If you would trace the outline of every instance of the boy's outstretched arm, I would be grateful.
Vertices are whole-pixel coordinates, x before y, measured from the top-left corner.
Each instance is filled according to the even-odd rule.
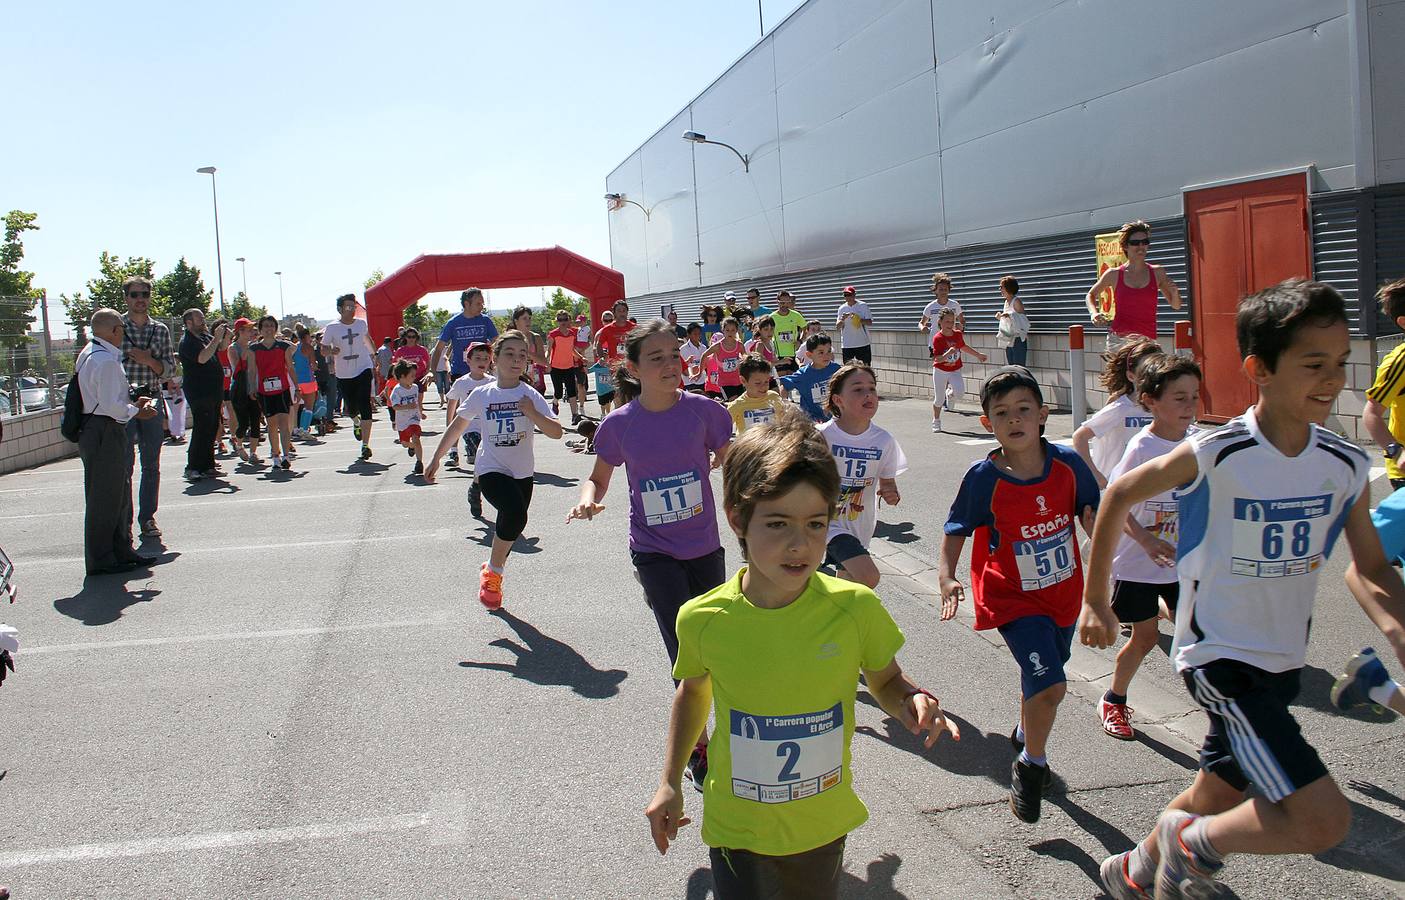
[[[863,674],[870,693],[887,714],[900,721],[912,735],[919,735],[924,731],[928,732],[923,745],[928,749],[935,745],[944,730],[950,732],[954,740],[960,740],[960,728],[945,717],[936,698],[926,693],[904,674],[895,658],[890,664],[880,671],[864,670]]]
[[[1196,478],[1199,468],[1193,445],[1184,443],[1170,453],[1151,460],[1121,476],[1110,485],[1102,498],[1094,526],[1084,582],[1084,603],[1079,619],[1079,633],[1082,644],[1100,648],[1112,646],[1120,629],[1110,601],[1111,563],[1131,509],[1138,503],[1160,494],[1188,484]]]
[[[939,582],[942,600],[941,620],[946,621],[953,618],[960,603],[964,598],[964,588],[956,577],[955,570],[964,546],[965,537],[960,535],[946,534],[943,540],[939,561]]]
[[[658,789],[645,812],[654,842],[661,855],[666,854],[669,844],[676,839],[679,828],[690,823],[691,819],[685,816],[681,785],[684,770],[690,754],[706,723],[712,700],[711,675],[704,675],[683,679],[678,686],[673,702],[666,748],[665,763]]]
[[[1370,490],[1369,483],[1350,510],[1344,531],[1353,558],[1345,577],[1347,585],[1366,614],[1390,643],[1398,658],[1405,666],[1405,584],[1384,553],[1369,511]]]

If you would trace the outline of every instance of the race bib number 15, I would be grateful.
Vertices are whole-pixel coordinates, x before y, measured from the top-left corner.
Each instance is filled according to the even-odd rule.
[[[841,782],[844,741],[843,705],[837,702],[832,708],[816,712],[784,716],[763,716],[732,710],[730,720],[730,745],[732,764],[732,792],[737,797],[763,803],[785,803],[809,797],[834,787]]]

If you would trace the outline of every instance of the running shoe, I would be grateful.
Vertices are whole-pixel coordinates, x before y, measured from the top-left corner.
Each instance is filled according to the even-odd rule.
[[[1158,899],[1198,898],[1215,896],[1216,885],[1214,880],[1224,863],[1206,863],[1185,845],[1182,839],[1183,830],[1200,817],[1181,810],[1166,810],[1158,819],[1156,830],[1160,859],[1157,867],[1155,895]]]
[[[696,792],[703,793],[708,767],[707,746],[703,744],[697,744],[691,754],[685,772],[685,777],[691,780]]]
[[[291,470],[291,460],[289,456],[285,455],[281,461],[281,468],[284,470]]]
[[[942,433],[943,430],[940,422],[935,420],[934,420],[931,427],[932,433]]]
[[[577,413],[572,413],[571,424],[573,427],[579,424],[583,416]]]
[[[1021,820],[1027,823],[1035,823],[1040,819],[1042,797],[1050,779],[1049,767],[1025,763],[1017,758],[1012,765],[1009,804],[1012,813]]]
[[[150,518],[140,523],[140,535],[144,538],[158,538],[162,536],[161,530],[158,526],[154,518]]]
[[[415,465],[411,473],[417,475],[422,475],[424,472],[424,467],[422,461],[417,460]]]
[[[1100,698],[1098,706],[1099,714],[1104,731],[1109,735],[1120,740],[1130,741],[1135,739],[1135,731],[1130,724],[1131,708],[1124,704],[1111,703],[1104,698]]]
[[[481,496],[481,488],[475,479],[470,485],[468,489],[468,501],[471,514],[475,518],[481,519],[483,515],[483,510]]]
[[[480,571],[480,579],[479,600],[489,611],[501,608],[503,600],[502,593],[502,575],[491,570],[488,563],[482,563]]]
[[[204,477],[202,473],[194,469],[188,468],[184,470],[184,479],[189,482],[194,483],[200,481]]]
[[[1377,705],[1370,699],[1369,690],[1390,681],[1389,675],[1373,649],[1368,647],[1356,654],[1348,661],[1343,675],[1336,680],[1331,690],[1330,697],[1332,704],[1339,709],[1346,710],[1365,705]]]
[[[1018,737],[1019,733],[1019,726],[1017,725],[1010,734],[1010,742],[1017,753],[1022,752],[1025,745],[1025,741]]]
[[[447,456],[447,465],[453,467],[457,467],[459,463],[459,455],[457,450],[450,450]]]
[[[559,415],[559,401],[553,401],[551,405],[552,412],[555,417]]]
[[[368,444],[363,443],[361,449],[360,456],[359,458],[364,461],[372,458],[372,451]]]
[[[1106,893],[1114,900],[1152,900],[1153,895],[1150,891],[1135,884],[1128,873],[1128,864],[1132,851],[1128,851],[1105,858],[1100,867],[1100,879]]]
[[[408,456],[413,457],[414,455],[414,450],[413,446],[409,444],[404,444]]]
[[[355,440],[360,441],[361,439],[361,429],[359,420],[353,420],[353,436]]]

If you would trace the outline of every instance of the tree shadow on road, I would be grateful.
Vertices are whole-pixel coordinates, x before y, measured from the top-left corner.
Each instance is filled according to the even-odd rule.
[[[57,599],[53,604],[55,609],[62,614],[80,621],[87,626],[98,626],[110,624],[121,618],[126,608],[137,603],[153,601],[162,592],[157,589],[140,589],[133,591],[128,590],[121,576],[86,576],[82,590],[70,597]],[[125,577],[143,578],[148,576],[140,573],[144,570],[135,570]]]
[[[891,543],[900,544],[906,544],[916,542],[919,538],[914,532],[914,524],[910,522],[890,523],[879,521],[875,528],[874,537],[883,539]]]
[[[579,482],[579,478],[558,476],[552,473],[539,471],[534,474],[534,483],[554,487],[569,487],[576,486]]]
[[[536,536],[519,536],[513,545],[511,552],[515,554],[533,554],[541,552],[540,538]],[[492,548],[495,531],[495,523],[485,523],[480,525],[476,534],[466,535],[469,539],[486,548]]]
[[[845,870],[841,872],[838,881],[838,896],[842,898],[880,898],[884,900],[905,900],[908,896],[897,889],[895,882],[896,874],[903,864],[902,858],[892,853],[884,853],[879,858],[869,861],[866,866],[865,878],[861,879],[849,871],[852,861],[846,861]],[[685,900],[705,900],[714,896],[711,870],[707,867],[700,867],[691,873],[687,882]]]
[[[538,685],[569,687],[577,694],[588,699],[605,699],[619,694],[619,686],[629,674],[621,669],[600,670],[594,667],[579,653],[566,643],[546,635],[534,626],[500,608],[489,614],[509,624],[522,643],[505,637],[492,641],[489,645],[507,650],[516,656],[512,663],[461,661],[458,665],[465,668],[499,671]]]
[[[962,739],[958,742],[945,735],[929,750],[922,745],[926,735],[913,735],[896,720],[884,713],[883,732],[866,725],[856,726],[855,733],[875,738],[926,760],[953,774],[983,776],[1002,786],[1009,786],[1010,765],[1014,752],[1006,735],[986,732],[967,720],[949,711],[943,710],[947,719],[957,725]],[[855,699],[882,712],[877,703],[867,691],[859,690]]]

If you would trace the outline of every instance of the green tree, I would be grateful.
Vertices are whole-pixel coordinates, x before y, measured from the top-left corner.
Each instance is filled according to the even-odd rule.
[[[556,327],[556,317],[558,312],[565,311],[571,316],[573,323],[577,315],[588,314],[588,302],[582,298],[570,294],[557,287],[548,299],[544,308],[533,313],[533,327],[545,335]]]
[[[441,308],[435,308],[428,311],[427,322],[427,329],[436,339],[444,327],[452,317],[453,313],[449,309]]]
[[[406,308],[403,313],[403,322],[405,326],[415,328],[423,337],[430,331],[430,311],[421,303],[416,303]]]
[[[375,268],[372,272],[363,282],[364,288],[368,289],[386,278],[382,268]]]
[[[126,312],[125,298],[122,291],[122,282],[129,276],[141,276],[151,281],[154,286],[156,280],[153,273],[155,265],[154,261],[145,257],[128,257],[125,262],[106,251],[101,251],[99,261],[99,275],[86,283],[89,312],[106,307],[121,312]]]
[[[25,232],[40,229],[35,223],[38,214],[13,209],[4,216],[5,231],[3,245],[0,245],[0,347],[19,348],[27,342],[27,333],[35,318],[31,313],[33,303],[40,295],[32,286],[34,273],[21,270],[19,265],[24,255],[22,239]]]
[[[60,302],[64,309],[66,318],[75,335],[75,351],[80,351],[88,341],[86,330],[93,310],[90,300],[84,297],[82,291],[77,291],[71,296],[65,293],[60,295]]]
[[[188,309],[197,308],[208,315],[213,293],[204,286],[199,269],[188,264],[185,258],[181,257],[173,270],[156,281],[153,287],[151,311],[153,316],[174,318],[179,317]]]
[[[229,316],[231,323],[241,317],[247,318],[252,322],[257,322],[259,318],[269,314],[265,307],[253,305],[243,291],[238,291],[229,304]]]

